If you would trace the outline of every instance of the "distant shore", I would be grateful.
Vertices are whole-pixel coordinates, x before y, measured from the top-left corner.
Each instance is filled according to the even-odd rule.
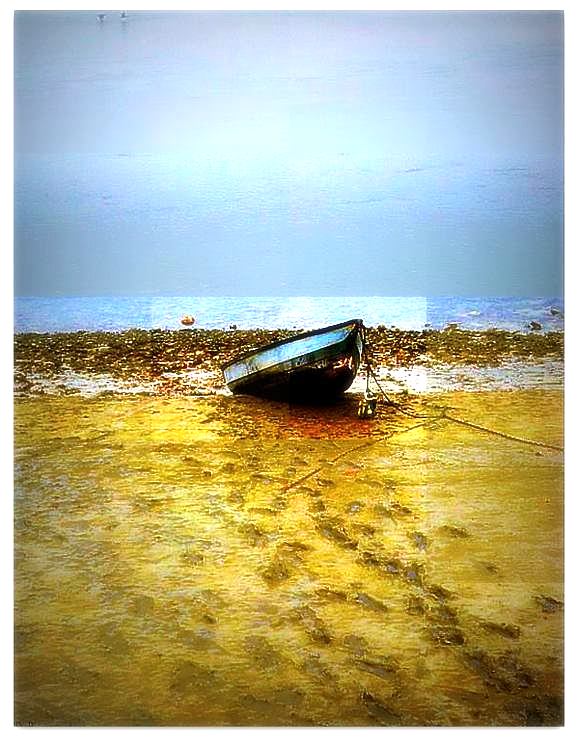
[[[134,330],[120,332],[24,333],[16,334],[14,344],[15,374],[15,389],[19,395],[41,392],[47,388],[40,383],[54,381],[65,375],[99,376],[115,382],[118,392],[122,384],[138,385],[135,392],[191,394],[208,394],[222,387],[221,366],[238,354],[294,335],[296,330],[202,330]],[[442,330],[411,331],[381,326],[367,329],[369,353],[375,367],[394,371],[414,367],[431,368],[462,366],[482,370],[518,362],[532,365],[547,362],[562,363],[564,351],[564,332],[524,333],[492,329],[481,331],[463,330],[454,325]]]

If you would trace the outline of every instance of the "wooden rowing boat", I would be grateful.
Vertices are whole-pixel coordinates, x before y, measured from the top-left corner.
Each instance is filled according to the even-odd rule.
[[[363,323],[359,318],[316,330],[302,333],[288,339],[267,345],[239,356],[222,367],[225,382],[232,392],[270,398],[293,400],[320,400],[336,397],[350,387],[356,375],[363,354]]]

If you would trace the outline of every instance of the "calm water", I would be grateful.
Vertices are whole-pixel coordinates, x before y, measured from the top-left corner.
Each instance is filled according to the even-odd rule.
[[[92,12],[18,13],[15,24],[15,274],[18,295],[352,295],[514,295],[547,296],[561,293],[563,231],[562,34],[561,14],[487,13],[183,14],[130,12],[128,23],[111,11],[100,25]]]
[[[61,332],[83,330],[123,330],[133,328],[152,328],[173,329],[182,327],[180,322],[184,315],[193,315],[196,327],[207,329],[237,327],[241,329],[260,328],[314,328],[354,317],[361,317],[369,327],[382,324],[403,329],[443,328],[450,323],[459,323],[462,328],[475,330],[490,328],[525,331],[531,321],[539,323],[544,331],[564,330],[563,306],[561,298],[436,298],[408,297],[180,297],[37,297],[17,298],[15,304],[15,332]]]

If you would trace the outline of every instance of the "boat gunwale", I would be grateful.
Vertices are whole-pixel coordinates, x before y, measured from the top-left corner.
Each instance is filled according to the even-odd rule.
[[[304,355],[312,358],[297,367],[287,367],[291,360],[280,362],[268,368],[256,370],[242,377],[240,377],[226,383],[232,390],[240,385],[253,384],[261,379],[265,380],[272,376],[290,375],[323,361],[327,361],[330,365],[334,363],[345,356],[350,356],[349,348],[351,333],[344,339],[324,348],[331,351],[330,357],[326,360],[322,354],[322,350],[318,350]],[[320,354],[319,359],[314,358],[316,354]]]
[[[318,335],[345,327],[349,325],[355,324],[355,328],[351,331],[360,330],[363,324],[363,319],[355,318],[340,323],[309,331],[305,331],[285,339],[267,344],[256,348],[250,351],[244,353],[230,360],[225,364],[221,366],[221,371],[223,371],[232,365],[240,362],[260,352],[269,350],[281,346],[309,337],[313,337]]]

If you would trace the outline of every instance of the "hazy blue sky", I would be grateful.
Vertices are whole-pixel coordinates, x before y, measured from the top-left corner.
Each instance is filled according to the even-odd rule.
[[[17,12],[15,24],[15,234],[16,295],[152,294],[560,295],[562,285],[563,16],[556,12],[358,13],[130,13],[126,22],[114,10],[99,24],[94,12]]]

